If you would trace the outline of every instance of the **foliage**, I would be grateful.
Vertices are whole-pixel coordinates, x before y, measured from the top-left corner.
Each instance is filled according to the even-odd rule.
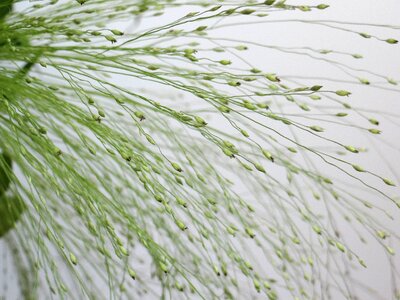
[[[331,88],[320,80],[310,84],[299,78],[294,81],[279,75],[279,70],[261,70],[247,62],[243,53],[250,47],[266,49],[274,47],[252,41],[240,42],[233,37],[216,38],[212,31],[225,26],[244,26],[245,22],[268,22],[269,15],[293,12],[305,13],[327,9],[328,5],[293,5],[286,1],[217,1],[87,0],[68,1],[2,1],[0,5],[0,150],[0,234],[13,252],[21,295],[25,298],[93,298],[139,298],[145,293],[155,298],[249,299],[259,294],[269,299],[313,299],[338,298],[355,299],[350,284],[358,281],[349,274],[349,268],[363,268],[367,265],[346,237],[354,236],[380,244],[390,256],[395,254],[392,244],[399,236],[381,224],[377,215],[384,200],[397,209],[400,204],[385,187],[396,184],[390,179],[356,163],[356,155],[364,155],[365,149],[330,136],[325,126],[341,126],[378,139],[380,122],[373,115],[348,103],[351,92],[346,88]],[[308,48],[276,48],[299,56],[306,55],[339,67],[366,88],[374,86],[374,80],[360,78],[356,69],[327,55],[339,54],[357,60],[363,59],[360,54]],[[397,40],[354,30],[350,24],[307,20],[312,24],[346,31],[357,38],[371,39],[371,44],[382,43],[396,47]],[[364,70],[371,77],[386,81],[385,86],[395,86],[398,82],[376,72]],[[146,20],[152,27],[124,31],[120,29],[133,20],[135,25]],[[362,125],[346,121],[351,112],[361,117]],[[344,219],[350,224],[343,233],[337,223]],[[367,200],[350,186],[369,193]]]

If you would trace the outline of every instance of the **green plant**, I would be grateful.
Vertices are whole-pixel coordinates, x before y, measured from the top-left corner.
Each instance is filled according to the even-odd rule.
[[[233,38],[216,38],[208,33],[224,26],[222,20],[240,18],[265,18],[270,14],[291,11],[305,12],[327,9],[328,5],[294,5],[281,1],[134,1],[118,0],[36,1],[9,1],[0,3],[0,150],[0,235],[13,252],[21,296],[28,298],[95,298],[122,298],[141,297],[144,293],[156,298],[248,299],[256,294],[272,299],[323,299],[330,296],[354,299],[348,267],[367,267],[362,258],[345,239],[347,235],[363,238],[365,234],[375,237],[390,256],[395,254],[389,236],[395,242],[398,236],[379,222],[374,213],[381,210],[379,201],[388,201],[394,207],[400,204],[383,186],[395,186],[393,181],[355,163],[355,155],[362,155],[364,148],[347,144],[324,133],[324,124],[337,123],[372,136],[380,134],[379,123],[372,114],[351,106],[346,100],[351,94],[346,87],[333,89],[318,80],[312,84],[301,84],[301,77],[294,82],[277,74],[278,70],[261,70],[247,62],[240,53],[250,47],[272,48],[257,42],[238,42]],[[338,66],[357,79],[356,70],[326,56],[336,51],[303,48],[300,53]],[[316,25],[328,26],[396,47],[397,41],[350,29],[342,24],[306,21]],[[119,24],[133,19],[138,20],[152,18],[151,27],[134,33],[122,32]],[[157,22],[165,12],[181,9],[195,10],[171,21]],[[360,115],[365,121],[359,125],[344,121],[350,111]],[[343,220],[356,222],[343,234],[336,222]],[[371,198],[367,199],[350,189],[349,184],[368,191]],[[395,80],[367,71],[374,78],[385,79],[388,85],[397,85]],[[334,170],[347,177],[351,183],[333,177]],[[369,79],[358,78],[361,86],[373,86]],[[361,54],[338,53],[357,60],[362,58]],[[308,137],[312,138],[324,147],[313,146]],[[281,49],[297,55],[298,49]],[[319,120],[313,111],[324,114]]]

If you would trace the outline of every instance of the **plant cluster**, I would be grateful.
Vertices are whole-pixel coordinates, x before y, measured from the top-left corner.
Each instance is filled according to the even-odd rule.
[[[0,236],[12,253],[13,267],[0,278],[16,272],[20,296],[26,298],[58,298],[123,299],[144,297],[170,299],[249,299],[254,296],[269,299],[354,299],[357,280],[350,275],[353,268],[367,268],[367,263],[352,247],[350,236],[364,243],[379,243],[385,250],[395,278],[398,272],[392,258],[399,235],[381,222],[378,215],[393,216],[380,205],[388,202],[397,218],[400,201],[393,196],[394,180],[358,164],[356,156],[366,155],[364,146],[348,144],[330,134],[329,128],[344,128],[380,141],[379,117],[385,118],[384,112],[372,111],[350,105],[351,90],[320,79],[309,85],[301,78],[285,78],[276,70],[264,70],[245,59],[248,48],[282,51],[301,58],[306,56],[334,66],[366,88],[396,88],[396,80],[369,70],[359,70],[341,61],[342,57],[360,61],[363,55],[326,49],[277,47],[234,37],[218,37],[212,34],[220,28],[254,23],[267,24],[273,15],[288,12],[308,13],[329,9],[327,4],[306,5],[290,4],[298,1],[135,0],[6,1],[0,4]],[[382,37],[353,29],[352,23],[298,19],[278,22],[296,21],[346,32],[354,37],[397,47],[394,37]],[[397,36],[396,26],[378,25]],[[354,124],[351,120],[352,114],[363,120]],[[349,224],[345,231],[337,223],[342,221]],[[368,191],[369,199],[361,195],[359,191]],[[136,26],[142,22],[151,26]],[[370,24],[360,24],[367,30]]]

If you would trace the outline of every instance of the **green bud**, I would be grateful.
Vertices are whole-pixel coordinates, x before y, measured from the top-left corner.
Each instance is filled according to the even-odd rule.
[[[322,234],[322,230],[319,226],[315,225],[313,225],[312,228],[317,234],[321,235]]]
[[[382,179],[385,184],[391,186],[395,186],[395,183],[389,179],[385,178]]]
[[[250,71],[251,73],[256,74],[263,72],[262,71],[258,69],[254,68],[253,67]]]
[[[256,110],[257,108],[254,104],[247,101],[246,100],[243,104],[245,108],[249,109],[250,110]]]
[[[167,265],[162,262],[160,262],[159,265],[161,269],[164,273],[168,273],[169,270],[168,269]]]
[[[121,157],[125,160],[129,162],[129,160],[130,162],[132,158],[127,152],[123,151],[122,153],[121,151]]]
[[[175,222],[178,227],[183,231],[184,231],[188,228],[187,227],[182,221],[178,220],[175,221]]]
[[[266,172],[263,166],[257,163],[254,163],[254,167],[259,171],[263,173],[267,173]]]
[[[248,132],[242,129],[240,129],[241,134],[246,137],[250,137],[249,136]]]
[[[243,51],[248,49],[248,47],[244,45],[239,45],[234,48],[240,51]]]
[[[322,132],[325,130],[321,127],[317,126],[310,126],[309,128],[314,131],[318,132]]]
[[[254,231],[250,228],[246,227],[245,230],[246,233],[249,237],[254,238],[255,236],[255,235]]]
[[[93,105],[95,102],[92,98],[88,96],[87,98],[88,102],[88,104]]]
[[[216,275],[219,276],[220,276],[220,273],[218,267],[215,265],[213,265],[213,269]]]
[[[116,29],[111,30],[112,33],[117,36],[121,36],[125,34],[124,33]]]
[[[338,249],[342,252],[345,252],[345,249],[344,245],[338,242],[335,243],[335,244]]]
[[[150,135],[146,134],[145,135],[145,136],[147,140],[150,144],[155,145],[156,144],[154,140]]]
[[[380,130],[376,129],[368,129],[369,132],[373,134],[379,134],[382,132]]]
[[[371,38],[371,35],[370,35],[366,33],[359,33],[360,36],[364,38]]]
[[[363,56],[359,54],[353,54],[352,57],[356,59],[360,59],[364,57]]]
[[[255,12],[255,10],[251,9],[245,9],[239,12],[244,15],[249,15]]]
[[[299,107],[303,110],[306,111],[310,111],[310,109],[305,103],[301,103],[300,105],[299,103]]]
[[[233,236],[235,236],[236,232],[236,230],[229,226],[225,229],[227,229],[228,233],[232,235]]]
[[[359,153],[359,152],[355,147],[351,146],[347,146],[349,145],[343,147],[345,148],[345,149],[353,153]]]
[[[313,100],[319,100],[322,98],[320,96],[313,94],[314,95],[310,95],[309,98]]]
[[[209,10],[211,11],[215,11],[221,8],[221,5],[218,5],[213,7]]]
[[[372,124],[378,126],[379,125],[379,121],[375,119],[371,118],[370,117],[369,122]]]
[[[176,197],[176,200],[178,204],[184,207],[187,207],[187,202],[179,197]]]
[[[201,126],[206,126],[207,124],[207,122],[205,120],[198,116],[196,116],[194,117],[196,122]]]
[[[263,285],[266,289],[271,290],[271,286],[266,280],[265,282],[264,280]]]
[[[275,74],[266,74],[265,77],[269,80],[273,82],[280,82],[279,76],[278,78]]]
[[[323,86],[317,85],[313,86],[309,89],[312,91],[316,91],[315,92],[320,90]]]
[[[260,283],[257,279],[253,279],[253,284],[255,288],[257,291],[258,292],[262,291],[261,290],[261,286]]]
[[[196,28],[195,31],[202,31],[206,30],[208,26],[200,26]]]
[[[207,201],[212,205],[216,205],[217,203],[215,199],[211,198],[207,198]]]
[[[184,285],[180,284],[177,280],[175,283],[175,285],[176,289],[180,291],[181,292],[185,291],[184,290]]]
[[[339,90],[335,92],[338,96],[349,96],[351,93],[345,90]]]
[[[231,64],[231,61],[229,60],[221,60],[218,62],[222,65],[226,65],[224,66],[229,65]]]
[[[365,172],[365,171],[361,166],[355,165],[353,164],[352,166],[356,171],[361,172]]]
[[[299,9],[302,11],[306,11],[304,12],[311,11],[311,8],[308,6],[300,5],[302,6],[298,6],[298,10]]]
[[[390,44],[397,44],[398,42],[398,40],[391,38],[387,39],[385,41]]]
[[[179,166],[180,165],[174,162],[172,162],[171,165],[176,171],[181,172],[183,171],[181,167]]]
[[[230,149],[223,147],[225,148],[222,148],[223,153],[227,156],[231,158],[234,158],[234,154]]]
[[[136,273],[133,269],[129,268],[128,267],[128,272],[130,277],[134,280],[136,279]]]
[[[55,156],[59,156],[63,153],[62,152],[58,147],[54,147],[53,150],[53,152]]]
[[[257,103],[257,106],[260,108],[264,109],[268,109],[269,107],[270,106],[266,103]]]
[[[106,39],[112,43],[116,43],[117,41],[114,36],[108,35],[104,37],[106,38]]]
[[[317,8],[321,10],[325,9],[329,7],[329,5],[325,4],[321,4],[317,5]]]
[[[351,109],[351,105],[347,103],[342,103],[343,106],[348,109]]]
[[[271,153],[268,151],[264,149],[262,149],[262,152],[265,157],[271,161],[274,162],[274,159]]]
[[[154,195],[155,200],[161,203],[165,201],[164,200],[162,196],[158,194]]]
[[[129,253],[125,247],[121,246],[119,246],[119,248],[121,252],[124,256],[129,256]]]
[[[387,251],[390,255],[395,255],[395,253],[394,249],[388,246],[385,247]]]
[[[387,236],[387,234],[383,231],[378,230],[377,233],[378,237],[382,239],[385,239]]]
[[[362,267],[363,266],[365,268],[367,268],[367,266],[363,260],[362,259],[358,259],[358,261]]]
[[[77,265],[77,260],[76,256],[72,253],[69,254],[70,261],[73,265]]]
[[[134,114],[139,120],[140,118],[140,122],[141,121],[145,119],[145,117],[143,113],[144,112],[139,111],[135,111]]]
[[[98,111],[98,115],[101,117],[105,118],[105,112],[101,109],[96,110]]]
[[[230,81],[229,80],[228,85],[236,87],[241,85],[242,84],[238,81]]]

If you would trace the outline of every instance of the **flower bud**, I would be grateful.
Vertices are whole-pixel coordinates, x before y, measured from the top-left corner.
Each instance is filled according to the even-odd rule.
[[[255,236],[255,235],[254,231],[250,228],[246,227],[245,230],[246,233],[249,237],[254,238]]]
[[[345,90],[339,90],[335,92],[338,96],[349,96],[351,93]]]
[[[317,132],[323,132],[324,130],[324,128],[317,126],[310,126],[309,128],[314,131]]]
[[[373,134],[379,134],[382,132],[380,130],[376,129],[368,129],[369,132]]]
[[[70,261],[73,265],[77,265],[77,260],[76,256],[72,253],[69,254]]]
[[[351,146],[347,146],[349,145],[343,147],[345,148],[345,149],[353,153],[359,153],[359,152],[355,147]]]
[[[136,279],[136,273],[133,269],[129,268],[128,267],[128,272],[130,277],[134,280]]]
[[[269,80],[273,82],[280,82],[279,76],[278,78],[275,74],[266,74],[265,77]]]
[[[109,35],[105,36],[106,39],[112,43],[116,43],[117,41],[113,36]]]
[[[385,184],[391,186],[395,186],[395,183],[389,179],[388,178],[384,178],[382,179]]]
[[[226,65],[224,66],[229,65],[231,64],[231,61],[229,60],[221,60],[218,62],[222,65]]]
[[[182,221],[178,220],[175,221],[175,222],[178,227],[183,231],[184,231],[188,228],[187,227]]]
[[[321,10],[325,9],[329,7],[329,5],[325,4],[321,4],[317,5],[317,8]]]
[[[365,171],[361,166],[355,165],[353,164],[352,166],[356,171],[361,172],[365,172]]]
[[[124,33],[116,29],[111,30],[112,33],[117,36],[121,36],[125,34]]]
[[[183,171],[181,167],[179,166],[180,165],[174,162],[172,162],[171,165],[176,171],[181,172]]]
[[[263,166],[257,163],[254,163],[254,167],[259,171],[263,173],[267,173],[266,172]]]
[[[397,44],[398,42],[398,40],[391,38],[387,39],[385,41],[390,44]]]

